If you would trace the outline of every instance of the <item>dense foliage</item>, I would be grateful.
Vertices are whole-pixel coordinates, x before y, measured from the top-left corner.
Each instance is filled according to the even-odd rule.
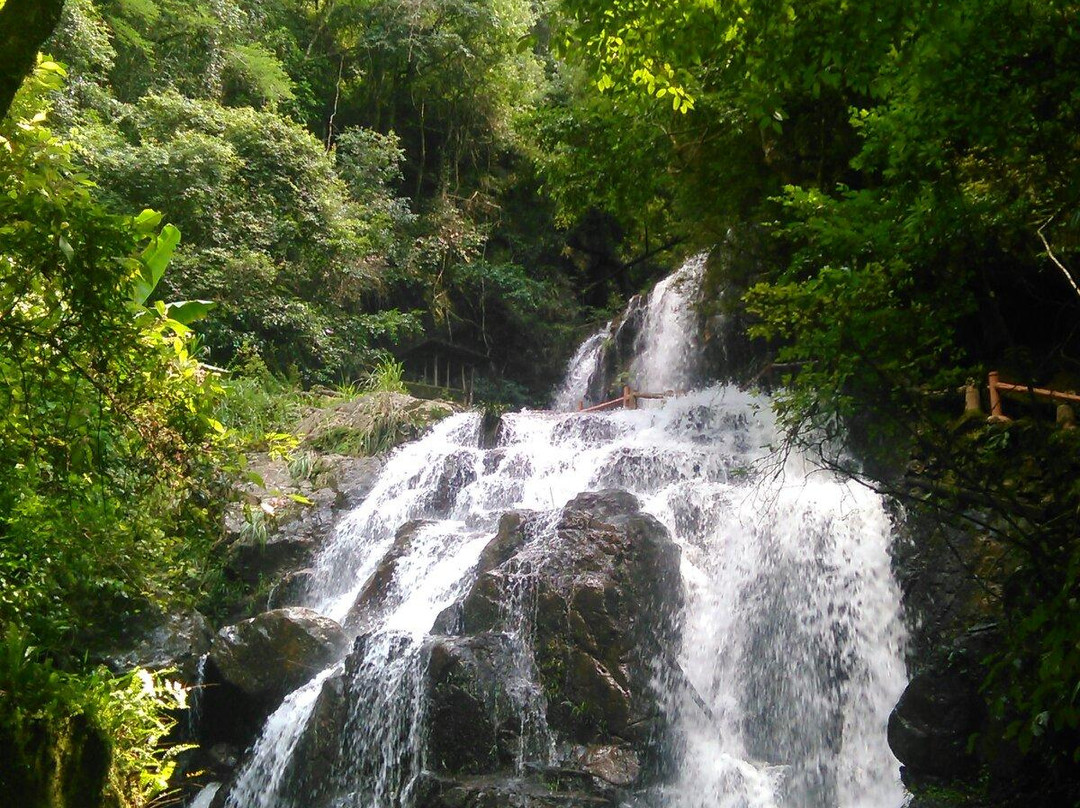
[[[189,602],[212,587],[219,574],[209,550],[216,540],[217,476],[233,462],[213,414],[221,387],[195,358],[196,340],[187,323],[204,314],[210,304],[200,301],[148,304],[181,235],[151,210],[136,216],[115,215],[100,205],[97,190],[76,162],[74,145],[49,130],[43,96],[59,87],[62,68],[44,61],[18,97],[0,132],[0,452],[6,460],[0,468],[0,620],[5,632],[0,654],[0,748],[4,749],[3,791],[35,798],[68,799],[67,789],[96,789],[137,807],[166,786],[168,766],[156,744],[170,726],[162,711],[170,705],[152,683],[81,671],[89,652],[111,641],[118,620],[156,606]],[[101,782],[78,779],[58,785],[73,755],[91,771],[100,770]]]
[[[475,3],[344,0],[323,6],[287,3],[99,3],[71,0],[50,49],[73,73],[58,107],[95,179],[116,206],[158,208],[186,234],[165,287],[171,295],[218,301],[202,334],[213,361],[224,365],[257,354],[272,371],[309,384],[359,379],[389,351],[427,337],[462,345],[485,359],[480,370],[494,377],[520,356],[519,346],[548,345],[541,357],[560,355],[566,328],[579,314],[559,277],[564,265],[558,235],[542,216],[508,222],[503,210],[532,178],[516,123],[546,82],[537,57],[520,45],[536,18],[529,4],[515,0]],[[510,315],[472,328],[471,291],[455,279],[484,275],[491,266],[489,288],[500,289],[513,278],[514,292],[503,299]],[[514,366],[533,396],[546,392],[556,367],[549,359],[538,367]],[[521,241],[551,240],[538,265],[523,264],[538,253],[508,249],[507,229]],[[537,326],[528,339],[512,326],[523,320]]]
[[[81,632],[104,616],[129,610],[146,598],[163,597],[201,572],[184,558],[195,557],[200,524],[209,529],[208,495],[215,463],[224,459],[216,447],[220,428],[211,416],[218,383],[191,355],[195,337],[183,322],[204,306],[172,307],[143,305],[169,260],[180,234],[149,210],[136,217],[114,215],[100,206],[94,186],[73,160],[74,146],[50,132],[40,108],[41,89],[55,81],[60,68],[45,62],[3,129],[0,207],[0,310],[0,393],[3,397],[0,436],[6,461],[0,473],[0,620],[19,624],[57,651],[80,648]]]

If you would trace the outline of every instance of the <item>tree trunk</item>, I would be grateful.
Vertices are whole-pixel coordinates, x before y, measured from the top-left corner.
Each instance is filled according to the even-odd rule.
[[[35,58],[42,44],[51,34],[60,20],[64,0],[8,0],[0,10],[0,112],[0,120],[6,115],[17,91],[35,64]]]

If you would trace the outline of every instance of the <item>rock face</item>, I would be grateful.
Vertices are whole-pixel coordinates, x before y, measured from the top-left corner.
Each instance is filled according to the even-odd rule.
[[[428,805],[509,805],[609,804],[618,789],[642,786],[661,764],[658,748],[667,726],[651,687],[656,662],[677,638],[681,590],[678,549],[660,523],[641,511],[637,498],[619,490],[582,494],[567,505],[551,531],[537,514],[516,511],[503,517],[497,534],[482,552],[475,581],[460,601],[438,617],[435,628],[458,636],[432,638],[428,676],[430,712]],[[522,738],[521,660],[507,637],[513,629],[531,634],[532,674],[542,697],[543,721],[558,753],[549,768],[538,773],[545,787],[536,792],[536,778],[508,777],[511,761],[528,738]]]
[[[219,631],[210,650],[205,691],[205,711],[209,721],[205,729],[211,740],[226,740],[243,743],[287,693],[303,684],[344,652],[348,642],[342,629],[336,622],[305,608],[285,608],[267,612]]]
[[[580,495],[558,514],[509,512],[481,554],[471,586],[437,618],[431,635],[419,646],[391,639],[387,660],[410,660],[403,709],[370,711],[365,705],[387,697],[371,680],[369,650],[386,647],[386,635],[359,635],[340,672],[326,679],[285,775],[286,791],[316,808],[363,800],[380,765],[372,759],[389,754],[398,765],[393,782],[381,781],[385,800],[415,776],[412,804],[417,808],[568,808],[572,806],[615,806],[630,793],[656,782],[667,723],[652,684],[667,644],[676,642],[682,593],[678,549],[660,523],[642,512],[634,496],[615,490]],[[422,522],[404,524],[373,580],[387,575]],[[377,592],[359,597],[354,619],[362,630],[365,609],[378,609]],[[382,716],[387,729],[371,727],[370,715]],[[379,751],[365,751],[375,735]]]
[[[900,536],[893,549],[895,574],[903,592],[903,603],[911,628],[908,665],[914,674],[888,720],[888,745],[902,764],[901,773],[904,784],[918,795],[913,805],[932,805],[920,793],[920,787],[973,782],[980,767],[990,763],[995,777],[1009,778],[1007,771],[1022,757],[1013,750],[992,750],[986,740],[994,734],[980,687],[988,672],[983,662],[999,645],[1001,638],[991,618],[992,609],[971,570],[981,568],[987,548],[974,537],[924,515],[914,514],[900,520]],[[981,736],[976,746],[969,745],[973,733]]]
[[[129,648],[108,658],[107,665],[116,672],[126,672],[136,667],[158,670],[174,667],[184,682],[196,682],[199,658],[209,650],[214,634],[209,622],[202,614],[193,610],[171,614],[152,614],[135,625],[130,637]]]
[[[308,455],[291,470],[284,460],[256,454],[249,459],[249,469],[262,484],[248,483],[241,492],[245,500],[244,506],[238,506],[227,520],[227,527],[233,538],[229,553],[228,570],[233,577],[251,585],[264,581],[278,581],[307,565],[329,534],[341,510],[355,505],[367,495],[384,463],[381,458],[358,458],[335,454]]]

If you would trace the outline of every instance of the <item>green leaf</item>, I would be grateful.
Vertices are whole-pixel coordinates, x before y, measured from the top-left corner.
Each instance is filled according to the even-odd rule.
[[[149,235],[156,231],[162,220],[162,214],[151,209],[144,209],[139,215],[134,218],[134,224],[136,229],[140,234]]]
[[[180,239],[180,231],[172,225],[165,225],[159,234],[140,256],[140,260],[143,265],[143,270],[136,279],[133,294],[134,301],[139,304],[144,304],[158,284]]]
[[[213,301],[203,300],[191,300],[170,302],[165,304],[166,314],[169,318],[185,325],[189,325],[193,322],[204,318],[217,304]]]

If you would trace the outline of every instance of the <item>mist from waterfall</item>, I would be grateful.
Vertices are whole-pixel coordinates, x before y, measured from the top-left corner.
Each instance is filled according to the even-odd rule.
[[[579,492],[618,487],[634,493],[680,545],[686,598],[680,648],[669,649],[686,681],[656,681],[674,729],[675,775],[636,799],[656,808],[781,808],[897,808],[905,798],[885,736],[886,717],[906,683],[899,592],[889,569],[890,523],[880,498],[794,457],[779,461],[768,398],[714,384],[635,410],[593,414],[527,411],[505,415],[495,439],[485,441],[480,415],[469,413],[449,417],[423,438],[394,452],[368,498],[343,518],[317,560],[308,603],[361,638],[347,661],[332,666],[288,697],[271,718],[227,796],[230,808],[296,808],[313,805],[309,782],[294,771],[296,742],[312,716],[320,689],[340,680],[350,701],[347,737],[338,739],[340,762],[327,768],[323,785],[339,796],[334,805],[376,808],[411,805],[416,780],[425,767],[425,706],[419,682],[426,638],[439,614],[469,587],[476,562],[503,512],[521,507],[553,515]],[[693,388],[698,377],[695,303],[706,258],[698,256],[652,290],[630,373],[637,389],[680,390]],[[512,638],[521,655],[510,690],[524,725],[517,769],[561,765],[560,752],[544,725],[544,700],[531,678],[528,609],[523,602]],[[555,402],[571,411],[597,365],[608,328],[591,337],[576,354]],[[381,568],[377,593],[369,584]]]

